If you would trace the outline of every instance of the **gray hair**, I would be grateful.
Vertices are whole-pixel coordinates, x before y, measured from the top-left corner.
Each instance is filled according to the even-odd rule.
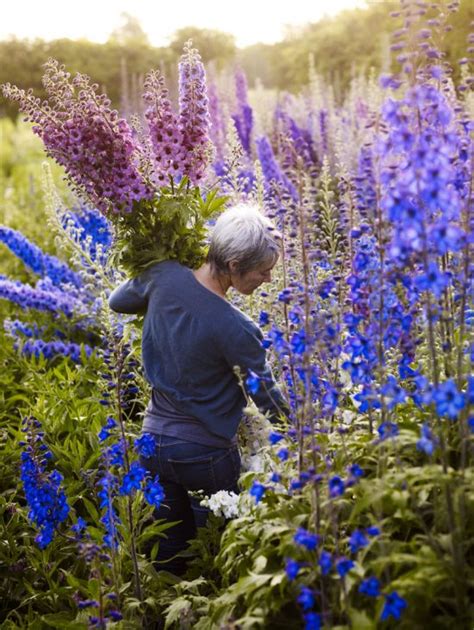
[[[226,211],[217,219],[212,233],[207,260],[211,267],[221,273],[229,271],[229,263],[233,260],[238,261],[238,273],[244,273],[251,270],[268,261],[274,261],[278,258],[281,235],[270,220],[261,213],[257,205],[239,204]]]

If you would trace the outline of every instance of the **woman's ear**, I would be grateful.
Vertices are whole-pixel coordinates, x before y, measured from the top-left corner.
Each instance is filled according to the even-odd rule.
[[[236,274],[239,273],[239,262],[236,260],[231,260],[228,264],[228,268],[230,273],[232,274]]]

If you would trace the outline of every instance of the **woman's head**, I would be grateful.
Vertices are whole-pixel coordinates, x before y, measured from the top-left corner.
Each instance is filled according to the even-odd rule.
[[[270,274],[279,254],[280,235],[271,221],[260,212],[257,206],[241,204],[225,211],[217,220],[213,230],[207,259],[213,272],[224,274],[230,274],[233,278],[233,286],[242,293],[249,294],[262,283],[271,279]]]

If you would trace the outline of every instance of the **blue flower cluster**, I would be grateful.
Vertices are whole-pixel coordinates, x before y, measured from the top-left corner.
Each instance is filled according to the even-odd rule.
[[[116,622],[123,619],[123,615],[117,607],[118,599],[117,593],[113,591],[103,592],[108,590],[108,580],[104,578],[103,572],[97,570],[96,566],[110,566],[110,556],[101,546],[89,541],[81,541],[78,545],[78,550],[80,555],[90,567],[90,577],[99,582],[100,594],[100,603],[97,599],[83,598],[78,592],[74,594],[73,598],[76,603],[79,611],[86,610],[90,612],[88,619],[88,627],[102,629],[106,628],[108,622]]]
[[[254,480],[251,487],[249,491],[250,496],[254,497],[256,503],[259,503],[263,497],[267,489],[265,485],[261,484],[258,480]]]
[[[294,536],[294,540],[297,544],[302,546],[309,550],[315,550],[320,541],[320,537],[319,536],[308,531],[303,528],[299,528]]]
[[[63,214],[61,218],[63,226],[66,228],[78,245],[95,261],[99,255],[100,257],[99,261],[103,266],[106,261],[108,251],[112,243],[112,232],[110,223],[96,208],[81,207],[74,211],[69,211]]]
[[[48,472],[47,467],[52,455],[43,440],[44,434],[41,430],[41,423],[33,417],[23,419],[23,430],[26,435],[26,439],[21,457],[21,471],[20,475],[29,509],[28,518],[41,530],[35,539],[38,546],[42,549],[49,545],[59,524],[66,520],[70,510],[65,493],[61,486],[63,479],[62,475],[56,470]]]
[[[112,549],[116,549],[119,543],[118,532],[118,527],[121,522],[114,506],[114,500],[117,495],[118,483],[118,478],[107,469],[99,479],[97,484],[100,489],[97,494],[100,500],[99,507],[105,511],[101,518],[101,522],[105,527],[105,533],[103,538],[103,542],[105,546]]]
[[[0,226],[0,242],[2,242],[21,260],[34,272],[43,277],[47,276],[55,286],[60,286],[66,284],[71,284],[76,287],[80,287],[82,283],[80,277],[69,268],[67,264],[61,261],[56,257],[45,253],[36,245],[30,242],[21,232],[5,226]]]
[[[0,299],[6,299],[24,309],[34,309],[42,311],[47,311],[56,315],[61,312],[69,318],[74,314],[86,313],[85,306],[79,300],[66,292],[59,289],[47,291],[39,286],[35,288],[17,281],[5,279],[0,279]]]
[[[116,500],[122,496],[133,496],[136,492],[141,490],[147,503],[158,509],[164,499],[164,492],[157,475],[151,479],[146,470],[137,460],[129,461],[130,453],[127,443],[122,440],[112,441],[116,437],[117,421],[112,416],[108,416],[106,423],[99,432],[99,441],[105,443],[101,456],[103,472],[97,483],[99,490],[100,508],[104,511],[101,520],[105,527],[104,543],[107,547],[116,549],[119,543],[118,528],[120,521],[116,508]],[[134,441],[135,450],[143,459],[148,459],[154,455],[156,451],[155,441],[152,434],[144,433]]]
[[[53,341],[47,342],[40,339],[28,340],[21,346],[21,353],[29,357],[34,356],[38,358],[42,356],[47,359],[51,359],[58,356],[62,356],[70,358],[75,363],[82,363],[84,354],[87,358],[92,355],[93,349],[86,344],[78,344],[71,342]]]

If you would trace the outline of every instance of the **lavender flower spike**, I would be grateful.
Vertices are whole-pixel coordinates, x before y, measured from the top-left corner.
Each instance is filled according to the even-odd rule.
[[[210,121],[205,71],[198,51],[192,48],[192,43],[190,39],[185,45],[184,52],[179,64],[179,126],[182,134],[183,164],[183,175],[187,175],[192,183],[198,184],[203,177],[206,169],[212,158],[213,148],[209,137]]]
[[[153,191],[144,181],[138,169],[140,149],[126,120],[118,118],[118,113],[110,108],[110,102],[106,95],[97,94],[97,85],[90,83],[89,76],[78,74],[71,81],[69,73],[55,60],[50,59],[46,64],[42,81],[50,99],[43,102],[33,96],[31,90],[27,92],[9,84],[2,86],[4,97],[19,103],[20,109],[26,115],[26,119],[34,123],[33,130],[42,140],[49,155],[65,168],[69,182],[77,193],[88,198],[103,214],[131,212],[135,201],[152,197]]]
[[[143,98],[146,104],[145,117],[148,123],[150,139],[155,159],[154,169],[157,185],[167,185],[169,176],[175,177],[182,173],[181,163],[183,155],[182,146],[182,135],[178,125],[177,116],[173,110],[166,86],[164,77],[160,75],[158,71],[150,71],[145,78]]]
[[[251,151],[251,136],[253,124],[253,112],[247,101],[247,81],[245,73],[241,70],[238,70],[235,75],[236,94],[237,102],[237,113],[232,116],[241,143],[245,151],[250,155]]]

